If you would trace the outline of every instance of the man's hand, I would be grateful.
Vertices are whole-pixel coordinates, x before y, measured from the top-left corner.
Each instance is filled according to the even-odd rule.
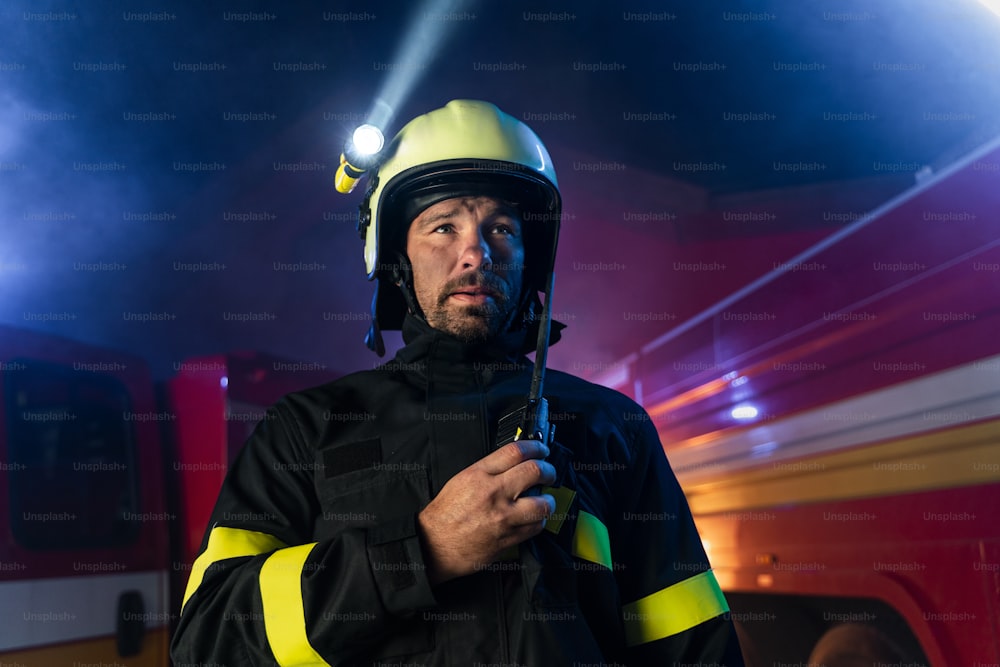
[[[503,550],[531,538],[544,528],[546,518],[555,510],[555,499],[549,494],[522,496],[525,491],[536,485],[553,483],[556,476],[555,467],[542,459],[550,453],[542,443],[530,439],[507,444],[458,473],[445,484],[439,493],[417,516],[422,535],[429,580],[435,584],[478,571],[494,561]]]

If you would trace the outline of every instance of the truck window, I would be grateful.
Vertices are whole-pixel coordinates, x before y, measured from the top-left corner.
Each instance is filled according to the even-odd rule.
[[[20,359],[25,368],[19,372],[5,374],[4,397],[10,497],[11,527],[15,539],[25,548],[40,549],[96,548],[122,545],[136,540],[141,522],[134,520],[138,512],[137,477],[134,430],[128,393],[123,383],[111,376],[74,369],[68,366]]]

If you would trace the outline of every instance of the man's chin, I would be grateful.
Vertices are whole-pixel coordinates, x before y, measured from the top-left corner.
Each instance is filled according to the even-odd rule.
[[[464,308],[459,312],[454,311],[441,313],[436,313],[434,317],[428,320],[432,327],[446,332],[464,342],[472,343],[479,342],[484,342],[498,335],[503,322],[501,314],[491,309],[485,309],[473,306]]]
[[[450,318],[443,328],[446,332],[465,342],[483,342],[491,338],[496,335],[495,327],[490,325],[490,319],[483,317],[471,316]]]
[[[493,337],[493,332],[484,327],[461,326],[446,329],[446,332],[465,343],[482,343],[487,341]]]

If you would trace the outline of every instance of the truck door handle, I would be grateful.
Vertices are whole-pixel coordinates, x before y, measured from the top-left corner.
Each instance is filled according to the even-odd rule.
[[[140,654],[146,630],[145,620],[146,618],[144,601],[140,592],[135,590],[122,592],[118,599],[117,628],[116,633],[117,649],[120,656],[125,657]]]

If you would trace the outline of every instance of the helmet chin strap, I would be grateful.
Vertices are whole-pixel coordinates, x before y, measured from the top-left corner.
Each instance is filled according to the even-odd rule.
[[[530,328],[536,321],[539,317],[539,312],[541,305],[538,300],[536,291],[531,285],[526,285],[522,287],[522,292],[518,306],[511,316],[507,323],[506,330],[511,331],[526,329]]]
[[[412,266],[404,253],[396,252],[396,260],[389,277],[394,284],[399,288],[408,311],[414,316],[426,321],[425,317],[413,292]],[[384,342],[378,322],[378,290],[388,288],[387,281],[383,278],[376,280],[376,291],[372,303],[372,320],[365,341],[366,346],[373,351],[380,357],[384,356],[385,352]]]
[[[392,276],[393,283],[399,288],[402,294],[408,310],[411,314],[422,319],[426,320],[423,312],[414,294],[413,287],[413,276],[412,267],[408,258],[404,253],[396,252],[396,258],[397,260],[393,267]]]

